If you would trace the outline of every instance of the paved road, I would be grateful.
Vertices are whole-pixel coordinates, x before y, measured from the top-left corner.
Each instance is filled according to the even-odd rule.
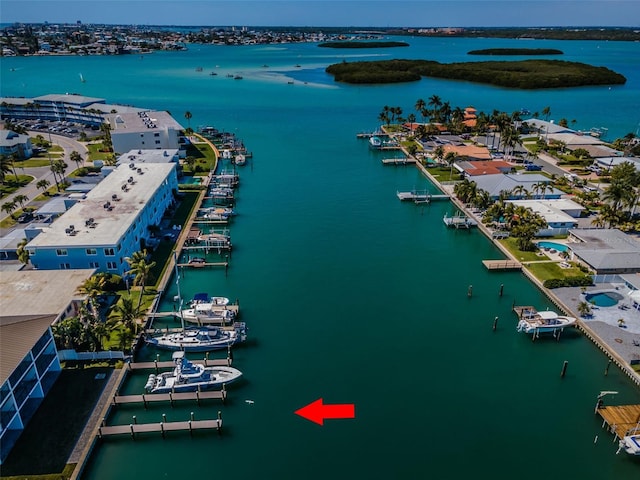
[[[1,199],[1,203],[10,202],[18,195],[26,195],[31,201],[42,192],[35,187],[39,180],[45,179],[49,181],[51,185],[55,185],[53,174],[48,166],[43,167],[21,168],[19,170],[24,171],[24,174],[33,176],[35,179],[27,185],[17,190],[13,193]],[[63,158],[69,166],[70,169],[75,169],[76,165],[70,159],[71,152],[77,151],[86,159],[88,155],[88,150],[86,145],[68,137],[46,133],[50,138],[52,143],[60,146],[63,150]],[[33,131],[29,131],[29,135],[34,138],[39,135],[45,136],[43,132]],[[5,212],[0,212],[0,221],[8,217]],[[6,233],[3,228],[2,235]]]

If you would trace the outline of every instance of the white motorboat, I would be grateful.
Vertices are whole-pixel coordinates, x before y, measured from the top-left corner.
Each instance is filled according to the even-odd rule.
[[[625,435],[623,438],[619,440],[619,450],[617,451],[623,450],[628,454],[636,456],[640,456],[640,434]]]
[[[378,149],[382,148],[383,144],[382,140],[380,137],[376,136],[371,136],[369,139],[369,144],[371,148]]]
[[[199,210],[197,216],[204,219],[211,220],[228,220],[232,216],[236,214],[233,209],[229,207],[208,207]]]
[[[240,166],[245,165],[246,161],[246,156],[243,154],[237,154],[234,159],[234,162],[235,164]]]
[[[187,359],[184,351],[175,351],[172,357],[176,367],[171,371],[158,374],[150,374],[144,389],[149,393],[186,392],[216,388],[230,383],[236,380],[242,376],[242,372],[234,368],[225,366],[216,366],[206,367],[202,364],[198,363],[193,363]]]
[[[564,329],[575,325],[577,320],[574,317],[562,316],[553,311],[538,311],[530,309],[522,312],[519,322],[517,326],[517,331],[520,332],[535,334],[544,333],[555,333]]]
[[[229,298],[220,296],[215,296],[211,297],[206,293],[196,293],[190,303],[190,307],[193,308],[196,304],[207,303],[211,303],[215,305],[220,306],[228,305],[230,302]]]
[[[233,324],[233,328],[229,330],[211,326],[195,327],[188,327],[183,329],[178,332],[161,334],[154,336],[147,336],[145,340],[147,344],[163,349],[174,350],[182,350],[188,352],[203,352],[227,348],[232,345],[246,341],[247,335],[247,330],[245,322],[237,322]]]
[[[208,303],[199,303],[194,305],[190,308],[181,311],[180,315],[186,322],[195,323],[199,325],[214,324],[229,324],[233,322],[235,318],[235,311],[227,308],[226,305],[220,305],[210,302]]]

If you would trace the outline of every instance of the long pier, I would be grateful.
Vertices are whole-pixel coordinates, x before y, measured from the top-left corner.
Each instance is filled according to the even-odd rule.
[[[400,157],[402,158],[390,158],[382,159],[381,161],[383,165],[401,165],[414,164],[416,163],[416,159],[411,157],[410,158],[404,157]]]
[[[513,260],[483,260],[482,262],[485,267],[489,270],[522,270],[522,265],[520,262]]]
[[[403,192],[397,191],[397,198],[401,201],[427,202],[433,200],[448,200],[451,196],[444,194],[432,194],[426,191],[417,191],[413,190],[415,191]]]
[[[223,425],[221,412],[218,412],[218,418],[213,420],[196,420],[192,418],[187,421],[148,423],[142,424],[132,423],[128,425],[119,425],[109,426],[101,425],[98,429],[98,437],[101,438],[108,436],[128,434],[135,439],[135,434],[154,432],[160,432],[164,438],[165,432],[178,431],[188,431],[208,429],[216,429],[220,434]]]
[[[226,388],[218,391],[175,392],[171,392],[163,394],[159,393],[130,395],[114,395],[112,398],[112,406],[136,403],[143,403],[146,409],[148,403],[169,402],[173,406],[173,401],[196,400],[199,406],[201,400],[212,399],[220,400],[224,403],[227,397]]]

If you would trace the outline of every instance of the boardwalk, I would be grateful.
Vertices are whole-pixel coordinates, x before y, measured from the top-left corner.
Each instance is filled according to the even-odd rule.
[[[381,161],[383,165],[400,165],[415,164],[416,161],[415,158],[410,157],[410,158],[403,157],[401,158],[390,158],[382,159]]]

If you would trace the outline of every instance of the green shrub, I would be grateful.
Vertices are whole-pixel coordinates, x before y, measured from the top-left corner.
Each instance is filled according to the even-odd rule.
[[[546,288],[551,289],[563,287],[570,287],[589,286],[593,284],[592,278],[586,274],[581,276],[574,276],[568,277],[561,279],[555,278],[544,281],[543,286]]]

